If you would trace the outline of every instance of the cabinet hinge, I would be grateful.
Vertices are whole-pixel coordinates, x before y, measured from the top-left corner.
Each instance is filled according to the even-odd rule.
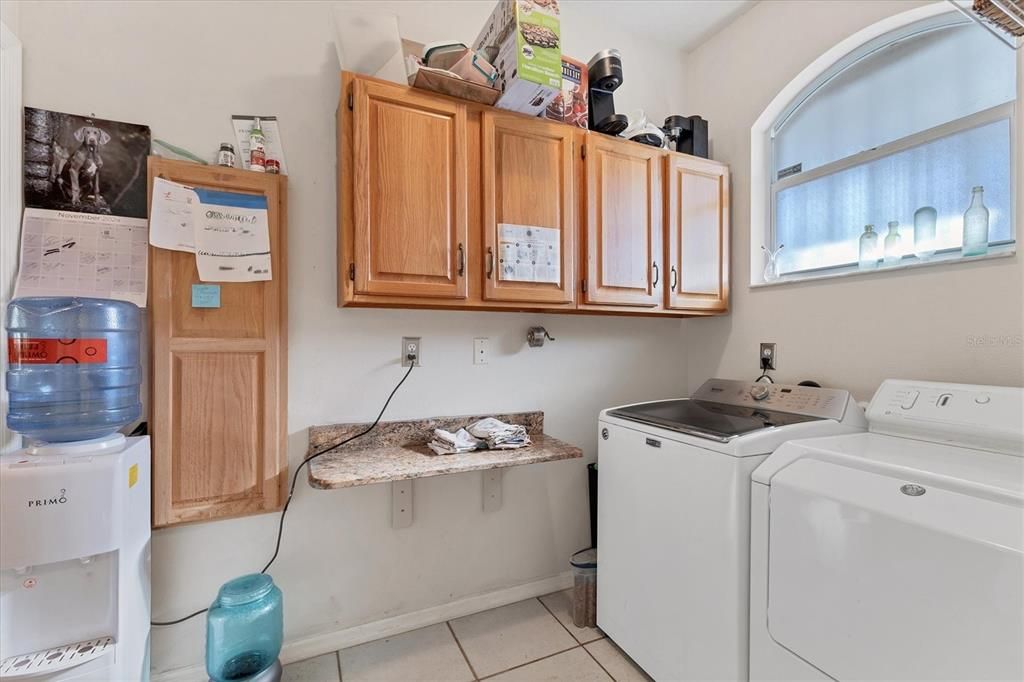
[[[581,148],[581,159],[585,160],[586,158],[586,145],[582,143]]]
[[[354,106],[354,98],[352,93],[349,93],[347,97],[347,108],[351,111],[353,110]]]
[[[581,291],[584,293],[588,292],[587,291],[587,281],[588,280],[585,279],[581,280]]]
[[[353,281],[355,280],[355,263],[351,262],[349,266],[348,273],[349,279]]]

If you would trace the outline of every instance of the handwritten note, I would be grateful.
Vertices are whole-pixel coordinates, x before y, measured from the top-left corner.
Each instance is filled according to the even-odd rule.
[[[266,196],[242,194],[194,187],[194,192],[198,200],[192,207],[196,258],[200,279],[206,282],[266,281],[272,279],[267,203]]]
[[[197,200],[195,192],[188,186],[158,177],[154,179],[150,217],[149,243],[159,248],[190,252],[194,252],[194,231],[192,213],[192,206]]]

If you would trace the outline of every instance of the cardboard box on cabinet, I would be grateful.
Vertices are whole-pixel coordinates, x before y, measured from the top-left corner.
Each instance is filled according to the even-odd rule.
[[[489,46],[498,47],[498,55],[494,65],[498,72],[497,86],[502,93],[495,105],[500,108],[536,116],[543,111],[562,90],[562,63],[559,0],[500,0],[472,47],[478,52]]]

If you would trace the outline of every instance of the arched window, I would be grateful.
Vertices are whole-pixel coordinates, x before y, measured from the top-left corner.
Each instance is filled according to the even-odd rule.
[[[933,261],[956,260],[971,255],[962,251],[965,211],[972,203],[972,188],[983,187],[983,201],[989,212],[987,253],[1012,252],[1014,240],[1014,187],[1015,103],[1017,99],[1017,55],[1012,49],[957,12],[939,14],[875,37],[848,53],[819,75],[787,103],[768,130],[767,163],[771,216],[763,243],[769,251],[785,245],[778,257],[779,279],[790,280],[871,269],[861,262],[861,239],[869,223],[877,236],[879,269]],[[885,252],[886,236],[899,233],[898,245]]]

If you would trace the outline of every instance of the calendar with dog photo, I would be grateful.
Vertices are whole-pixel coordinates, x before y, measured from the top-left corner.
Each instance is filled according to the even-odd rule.
[[[26,207],[44,209],[143,218],[147,218],[147,156],[150,151],[150,129],[146,126],[27,107],[24,114],[24,195]]]

